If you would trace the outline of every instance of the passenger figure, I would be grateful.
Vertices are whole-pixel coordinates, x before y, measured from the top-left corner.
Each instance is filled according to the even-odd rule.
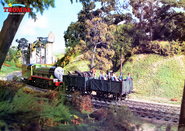
[[[123,73],[121,73],[119,77],[119,81],[123,81]]]
[[[102,71],[100,71],[100,75],[99,79],[101,80],[105,80],[104,72]]]
[[[133,79],[130,75],[130,74],[129,72],[126,80],[128,81],[129,80],[133,80]]]
[[[110,75],[110,71],[109,73],[108,71],[107,80],[111,80],[112,78],[111,73]]]
[[[97,79],[96,74],[96,69],[92,69],[91,72],[92,73],[91,77],[94,77],[92,78]]]
[[[112,74],[112,81],[118,81],[118,80],[114,72]]]

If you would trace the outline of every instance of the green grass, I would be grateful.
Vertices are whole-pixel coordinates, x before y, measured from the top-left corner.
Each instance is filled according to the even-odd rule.
[[[0,76],[4,76],[15,71],[20,71],[21,69],[22,68],[17,68],[15,63],[6,61],[5,63],[11,65],[9,67],[2,65],[2,67],[0,71]]]
[[[64,68],[65,71],[69,71],[72,72],[76,70],[79,70],[83,72],[84,71],[89,71],[90,69],[88,65],[90,64],[90,61],[75,61],[77,62],[72,62],[70,63],[66,66]]]
[[[127,73],[130,72],[132,77],[134,80],[134,87],[136,91],[136,93],[131,95],[131,98],[137,99],[148,100],[156,102],[166,103],[173,104],[180,104],[181,102],[184,84],[185,70],[185,56],[164,57],[157,55],[152,54],[148,55],[135,55],[133,56],[127,61],[123,67],[124,77],[126,78]],[[176,102],[171,101],[172,97],[179,100]]]

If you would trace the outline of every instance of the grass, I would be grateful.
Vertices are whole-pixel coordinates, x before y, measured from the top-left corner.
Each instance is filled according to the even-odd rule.
[[[64,68],[65,71],[69,71],[72,72],[76,70],[85,71],[89,71],[90,69],[88,65],[91,63],[88,61],[75,61],[77,62],[72,62],[66,66]]]
[[[131,98],[138,99],[149,100],[155,102],[174,104],[180,104],[181,102],[184,84],[185,70],[184,63],[185,65],[185,56],[181,56],[165,57],[158,55],[151,54],[147,55],[140,54],[142,55],[134,55],[124,64],[123,69],[125,79],[128,72],[130,72],[132,77],[134,80],[134,87],[136,91],[136,93],[131,95]],[[170,100],[174,98],[179,100],[176,102]]]
[[[6,61],[5,63],[11,65],[9,67],[2,65],[2,67],[0,71],[0,76],[4,76],[15,71],[20,71],[21,69],[22,68],[17,68],[15,63]]]

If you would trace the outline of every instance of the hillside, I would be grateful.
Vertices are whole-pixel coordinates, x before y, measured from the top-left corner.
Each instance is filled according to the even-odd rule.
[[[172,57],[166,57],[154,54],[141,54],[137,55],[133,55],[128,61],[124,63],[122,72],[124,73],[123,77],[125,78],[127,77],[127,73],[130,72],[131,76],[134,80],[134,87],[136,91],[136,93],[130,95],[130,99],[137,99],[150,101],[164,103],[176,104],[180,104],[181,102],[182,94],[184,85],[185,71],[185,56],[180,55],[176,55]],[[87,61],[83,61],[77,58],[78,59],[74,59],[74,61],[67,65],[64,69],[67,71],[73,71],[76,69],[78,69],[82,71],[86,71],[89,70],[88,64],[91,62]],[[115,75],[119,76],[119,70]],[[99,70],[97,74],[98,76],[99,74]],[[174,100],[176,101],[172,101],[172,99]]]
[[[147,55],[141,54],[139,55],[135,55],[130,58],[123,66],[123,72],[125,73],[125,77],[128,72],[130,72],[134,80],[134,87],[136,91],[136,93],[131,95],[130,99],[139,99],[163,103],[180,104],[181,102],[182,95],[183,91],[185,74],[185,66],[184,68],[185,60],[185,56],[179,55],[178,55],[171,57],[165,57],[158,55],[153,54]],[[178,100],[176,101],[171,101],[171,99]]]

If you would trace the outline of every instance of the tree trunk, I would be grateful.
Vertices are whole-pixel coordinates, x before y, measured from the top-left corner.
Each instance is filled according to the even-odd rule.
[[[97,44],[95,44],[93,51],[93,55],[91,61],[91,70],[93,67],[93,65],[95,54]]]
[[[0,70],[1,68],[3,63],[6,57],[8,51],[14,38],[20,24],[25,14],[26,13],[23,13],[18,15],[9,14],[6,20],[4,21],[2,29],[0,33]]]
[[[178,131],[183,131],[185,128],[185,80],[184,82],[184,87],[182,99],[181,106],[180,116],[179,120]]]
[[[151,13],[150,16],[151,14],[150,21],[150,41],[154,40],[153,39],[153,2],[154,1],[150,2],[150,9],[151,7],[150,12]]]

